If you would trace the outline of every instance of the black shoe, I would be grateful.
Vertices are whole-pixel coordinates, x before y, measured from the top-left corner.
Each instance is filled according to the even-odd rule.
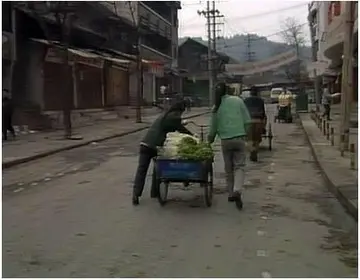
[[[139,197],[134,195],[132,198],[132,204],[135,205],[139,205]]]
[[[233,194],[235,195],[234,196],[236,207],[240,210],[244,209],[243,208],[243,204],[242,200],[241,193],[237,192]]]
[[[233,196],[229,196],[228,198],[228,202],[234,202],[235,201],[235,197]]]
[[[251,152],[250,156],[250,160],[254,162],[257,162],[258,160],[257,153],[258,152],[254,151],[252,152]]]

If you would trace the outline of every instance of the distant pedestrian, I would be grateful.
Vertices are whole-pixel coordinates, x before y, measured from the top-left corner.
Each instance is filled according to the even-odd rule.
[[[322,98],[322,104],[324,109],[323,116],[324,118],[325,116],[328,121],[331,120],[330,117],[331,105],[332,97],[330,93],[328,88],[326,86],[323,91]]]
[[[267,120],[264,101],[259,95],[258,91],[256,87],[252,87],[250,90],[250,94],[251,96],[245,99],[244,102],[250,114],[251,118],[251,124],[252,122],[251,128],[248,132],[248,140],[251,144],[250,160],[255,162],[258,160],[257,157],[259,146],[262,140],[262,134],[265,134],[266,132],[265,128]]]
[[[2,127],[3,139],[6,140],[7,140],[7,131],[10,131],[14,139],[15,137],[15,133],[14,129],[12,125],[12,120],[13,110],[14,110],[12,101],[9,97],[5,96],[2,101],[3,101],[2,108]]]

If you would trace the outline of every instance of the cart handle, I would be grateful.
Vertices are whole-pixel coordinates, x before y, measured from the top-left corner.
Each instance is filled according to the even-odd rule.
[[[209,126],[207,125],[200,125],[198,124],[193,121],[186,120],[182,120],[182,124],[184,125],[193,124],[198,127],[200,128],[204,128]]]

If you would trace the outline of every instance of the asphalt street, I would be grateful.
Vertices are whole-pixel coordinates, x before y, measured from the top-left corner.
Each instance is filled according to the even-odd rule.
[[[223,165],[219,143],[214,144],[217,152],[215,166],[215,194],[212,208],[203,207],[202,192],[197,186],[187,189],[179,185],[173,185],[169,193],[171,200],[165,207],[161,207],[156,200],[150,198],[149,187],[137,208],[131,205],[132,184],[137,161],[138,144],[145,131],[61,153],[3,171],[3,277],[217,277],[357,277],[357,224],[343,209],[337,200],[327,189],[315,165],[301,128],[294,124],[273,124],[274,140],[272,152],[267,150],[267,141],[263,141],[258,163],[248,163],[244,199],[244,210],[238,211],[233,203],[227,202]],[[209,115],[193,119],[200,124],[207,124]],[[269,121],[273,121],[274,105],[268,105]]]

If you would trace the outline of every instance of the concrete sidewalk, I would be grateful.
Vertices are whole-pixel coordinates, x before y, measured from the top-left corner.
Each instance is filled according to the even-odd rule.
[[[336,146],[331,146],[329,142],[319,129],[314,121],[309,114],[299,114],[302,126],[311,148],[314,157],[330,190],[334,193],[347,211],[357,220],[358,214],[358,189],[357,170],[350,170],[350,161],[349,157],[341,157],[340,152]]]
[[[94,142],[98,142],[113,138],[122,136],[148,128],[151,123],[158,115],[145,117],[143,119],[143,123],[135,123],[134,119],[128,120],[113,120],[99,123],[89,126],[85,126],[80,128],[74,129],[74,134],[83,136],[83,140],[65,140],[63,137],[63,131],[59,131],[43,133],[32,134],[21,136],[14,141],[3,142],[2,149],[2,153],[3,157],[2,162],[2,168],[4,169],[23,163],[44,157],[66,150],[72,149],[90,144]],[[205,114],[209,112],[209,108],[193,108],[191,112],[184,113],[184,118],[190,118]]]

